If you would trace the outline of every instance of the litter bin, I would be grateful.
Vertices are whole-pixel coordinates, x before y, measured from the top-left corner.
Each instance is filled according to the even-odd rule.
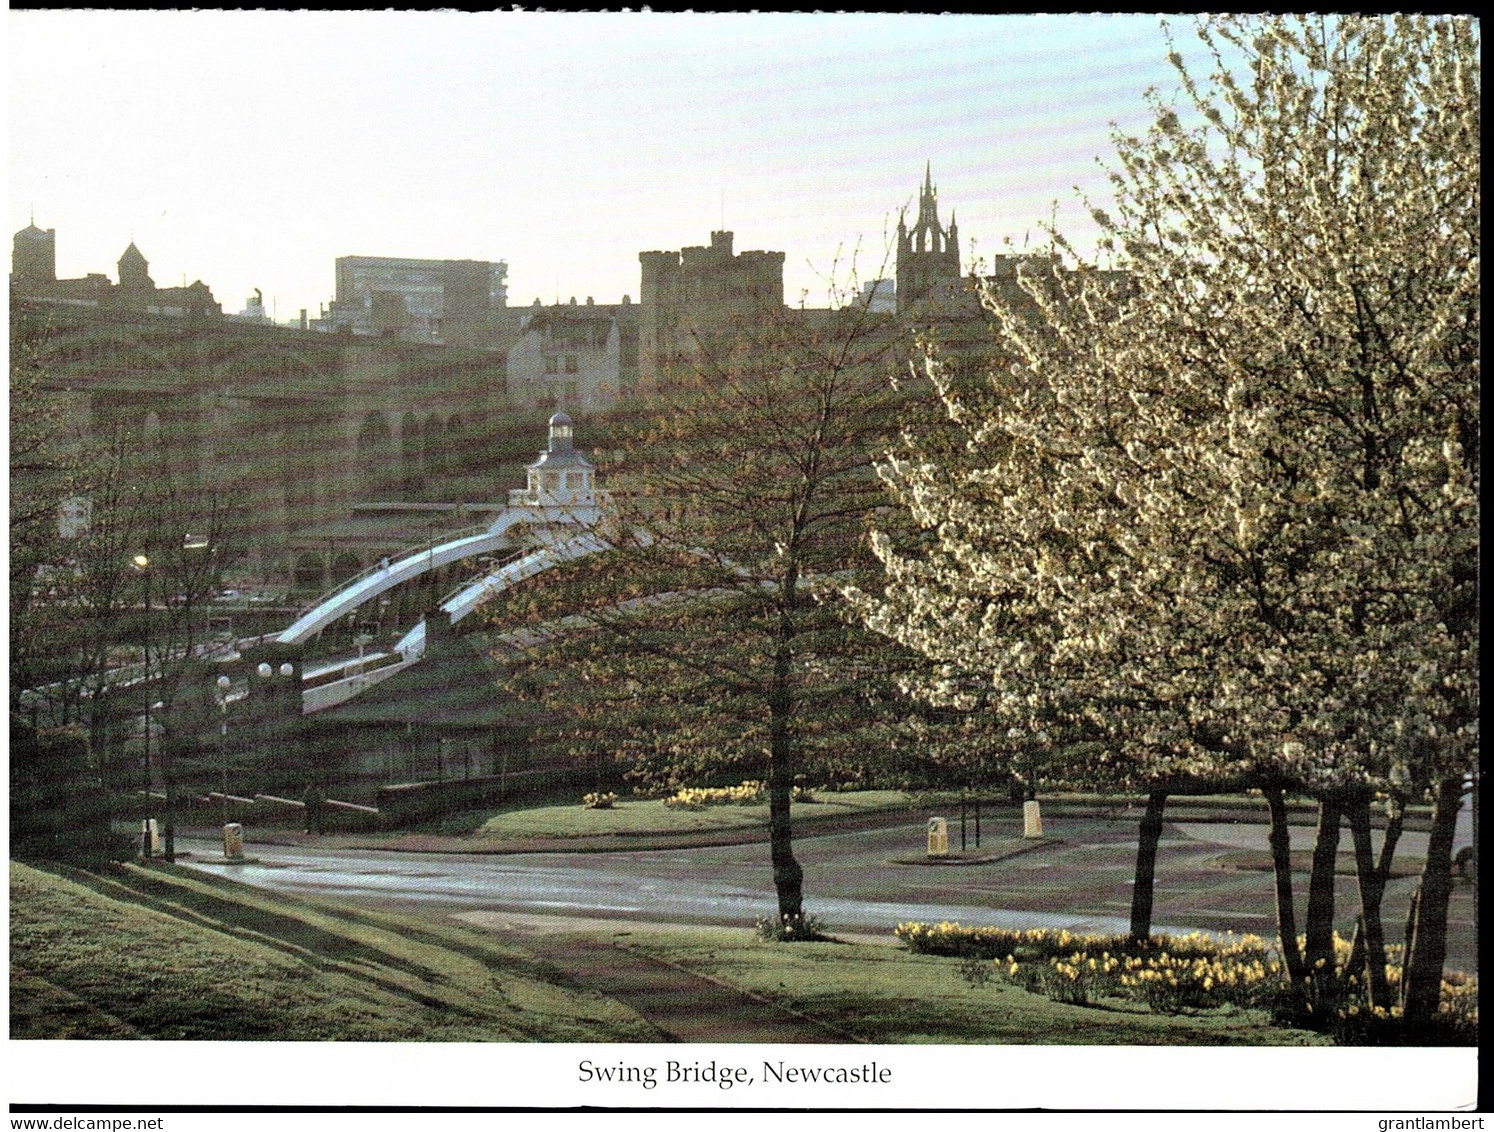
[[[1023,838],[1038,838],[1043,836],[1039,802],[1033,799],[1025,802],[1023,807],[1024,825]]]
[[[946,819],[942,817],[933,817],[928,820],[927,843],[927,855],[932,856],[944,856],[948,854],[948,824]]]
[[[243,860],[243,832],[241,823],[228,823],[223,826],[223,850],[225,858],[229,860]]]

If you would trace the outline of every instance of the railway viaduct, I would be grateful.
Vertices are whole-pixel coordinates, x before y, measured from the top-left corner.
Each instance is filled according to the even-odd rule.
[[[186,319],[13,298],[11,337],[13,366],[32,365],[42,391],[60,407],[59,427],[67,443],[99,442],[124,429],[148,452],[147,470],[174,471],[203,486],[235,492],[250,522],[244,549],[262,570],[283,570],[287,542],[295,530],[343,517],[356,502],[428,498],[429,485],[442,478],[482,472],[479,462],[497,415],[507,408],[504,352],[422,345],[237,322],[215,316]]]

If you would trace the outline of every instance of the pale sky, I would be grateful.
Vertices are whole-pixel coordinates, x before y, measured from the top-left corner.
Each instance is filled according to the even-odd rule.
[[[856,256],[861,281],[878,276],[899,209],[912,206],[929,160],[944,223],[956,212],[964,262],[1032,233],[1055,207],[1066,230],[1087,230],[1073,187],[1102,195],[1111,121],[1133,130],[1145,125],[1144,88],[1174,86],[1157,18],[1104,16],[760,15],[36,10],[8,12],[10,228],[55,228],[59,277],[116,273],[117,258],[133,238],[160,286],[202,279],[231,313],[258,287],[284,322],[333,298],[335,258],[362,255],[507,261],[511,302],[638,299],[640,251],[706,244],[713,228],[734,230],[736,248],[785,251],[785,297],[824,305],[827,276]],[[1175,30],[1181,47],[1195,43],[1185,22]]]

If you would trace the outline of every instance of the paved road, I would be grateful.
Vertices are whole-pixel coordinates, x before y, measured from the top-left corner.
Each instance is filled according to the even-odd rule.
[[[273,890],[330,896],[360,903],[452,914],[495,910],[532,915],[745,925],[774,912],[766,844],[649,852],[476,856],[249,845],[250,864],[224,865],[216,843],[183,841],[189,864]],[[805,872],[806,907],[832,930],[885,933],[900,921],[917,919],[1017,927],[1063,927],[1078,931],[1122,931],[1127,929],[1136,837],[1136,820],[1053,816],[1044,825],[1055,842],[994,862],[964,865],[897,864],[898,860],[919,861],[925,833],[922,821],[878,830],[803,838],[795,846]],[[1274,931],[1270,872],[1220,867],[1220,856],[1243,847],[1265,847],[1264,828],[1187,823],[1167,826],[1159,851],[1154,916],[1155,930]],[[1448,965],[1474,970],[1471,887],[1462,883],[1454,891]],[[1392,880],[1386,900],[1387,935],[1398,939],[1414,878]],[[1350,933],[1357,901],[1353,878],[1338,878],[1339,930]],[[1010,839],[1017,831],[1009,814],[1001,825],[986,820],[984,836]],[[1414,856],[1424,848],[1413,833],[1402,842],[1401,857]],[[1311,829],[1294,828],[1294,847],[1310,848]],[[1305,900],[1305,876],[1298,876],[1298,895]]]

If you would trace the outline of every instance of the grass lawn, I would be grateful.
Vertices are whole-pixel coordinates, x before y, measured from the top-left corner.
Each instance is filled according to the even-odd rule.
[[[184,1040],[495,1041],[605,1042],[651,1040],[652,1032],[630,1009],[607,998],[563,988],[526,954],[453,924],[377,913],[268,893],[191,872],[127,865],[88,871],[35,868],[11,862],[11,1039],[147,1037]]]
[[[662,799],[637,799],[621,797],[610,809],[586,809],[577,803],[498,811],[481,821],[473,837],[505,840],[544,837],[584,837],[591,836],[673,834],[704,831],[767,828],[768,808],[766,802],[755,805],[713,805],[697,810],[666,808]],[[828,818],[910,808],[910,796],[900,791],[862,791],[818,794],[813,802],[796,801],[791,809],[796,826]]]
[[[85,871],[11,863],[11,1037],[241,1040],[632,1042],[657,1040],[657,1033],[630,1008],[602,995],[579,991],[524,951],[442,917],[408,917],[251,889],[227,880],[158,866],[124,865]],[[1259,1012],[1227,1009],[1183,1016],[1156,1015],[1134,1002],[1108,1002],[1095,1008],[1060,1004],[1003,983],[967,984],[958,959],[915,954],[897,945],[873,942],[770,944],[741,928],[632,929],[616,924],[598,929],[610,943],[782,1004],[843,1034],[877,1043],[1329,1045],[1322,1035],[1272,1026]]]
[[[697,810],[667,808],[659,798],[620,797],[610,809],[586,809],[578,797],[541,805],[530,799],[432,817],[394,832],[367,832],[341,836],[338,843],[354,847],[440,850],[452,852],[498,850],[508,843],[547,839],[605,839],[594,844],[619,847],[611,838],[661,839],[659,845],[678,845],[678,839],[755,831],[767,835],[768,805],[713,805]],[[955,813],[962,802],[958,791],[869,790],[815,793],[813,802],[795,801],[792,812],[795,826],[800,831],[822,820],[878,813]],[[1265,820],[1262,800],[1239,795],[1177,799],[1167,815],[1171,821]],[[1096,812],[1096,816],[1119,817],[1126,809],[1145,806],[1145,798],[1120,795],[1054,793],[1040,799],[1056,813]],[[993,820],[1001,813],[1019,813],[1013,804],[987,796],[985,815]],[[1298,816],[1305,821],[1313,812],[1304,805]],[[1237,862],[1233,867],[1255,867]]]
[[[683,928],[667,932],[618,933],[614,938],[633,949],[774,1000],[848,1034],[876,1043],[1147,1045],[1332,1045],[1330,1040],[1316,1033],[1271,1026],[1261,1012],[1227,1008],[1193,1015],[1156,1015],[1137,1003],[1116,1001],[1097,1006],[1068,1006],[996,981],[972,988],[961,975],[959,959],[915,954],[895,946],[866,943],[768,944],[743,929]]]

